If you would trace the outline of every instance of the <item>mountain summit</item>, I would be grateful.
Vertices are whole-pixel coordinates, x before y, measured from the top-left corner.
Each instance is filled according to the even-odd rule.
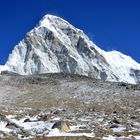
[[[47,15],[43,17],[43,18],[35,28],[26,34],[25,38],[16,46],[10,55],[7,62],[3,68],[1,65],[0,69],[6,69],[10,71],[18,73],[24,75],[36,74],[45,73],[61,73],[59,72],[78,74],[105,80],[110,81],[114,81],[132,83],[137,84],[135,83],[140,83],[140,65],[136,62],[130,57],[116,51],[106,52],[97,47],[84,33],[83,31],[76,28],[69,23],[63,19],[59,17],[51,15]]]

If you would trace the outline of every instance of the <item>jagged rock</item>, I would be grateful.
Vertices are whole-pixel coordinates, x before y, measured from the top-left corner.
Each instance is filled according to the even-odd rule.
[[[55,115],[57,115],[61,114],[61,111],[60,110],[56,110],[52,113]]]
[[[135,78],[136,81],[137,79],[137,83],[140,83],[140,70],[134,69],[129,70],[131,71],[130,75]]]
[[[0,115],[0,121],[5,122],[9,122],[9,120],[7,119],[5,115],[1,114]]]
[[[9,121],[6,125],[7,128],[12,129],[16,129],[21,127],[19,126],[18,125],[14,123]]]
[[[44,115],[40,115],[39,117],[39,121],[49,121],[51,119],[52,115],[50,114],[46,114]]]
[[[24,122],[33,122],[31,120],[27,118],[27,119],[24,120]]]
[[[55,110],[50,112],[54,115],[61,115],[59,114],[63,113],[67,111],[65,109],[61,109],[59,110]]]
[[[118,125],[114,124],[113,124],[109,127],[112,128],[118,128]]]
[[[120,121],[117,119],[115,118],[111,121],[116,124],[120,124]]]
[[[59,121],[55,123],[54,124],[52,127],[52,129],[56,129],[55,128],[59,129],[59,131],[65,132],[69,132],[70,131],[70,127],[68,123],[63,121]]]
[[[0,138],[4,138],[9,134],[7,134],[4,132],[0,130]]]

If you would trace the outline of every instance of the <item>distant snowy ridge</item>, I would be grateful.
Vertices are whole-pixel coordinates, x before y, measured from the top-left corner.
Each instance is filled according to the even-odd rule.
[[[43,16],[43,18],[35,28],[26,34],[25,38],[16,46],[10,55],[6,64],[4,67],[9,70],[23,75],[35,74],[44,73],[57,73],[61,72],[78,74],[105,80],[110,81],[114,81],[131,83],[135,84],[140,82],[140,64],[139,64],[131,58],[119,52],[115,51],[110,52],[106,52],[98,47],[86,36],[82,30],[76,28],[72,25],[63,19],[62,18],[50,15]],[[1,65],[0,69],[3,70]]]
[[[138,83],[140,82],[140,64],[139,64],[135,61],[129,56],[123,54],[117,51],[112,51],[110,52],[105,52],[104,55],[105,58],[110,65],[113,70],[114,71],[116,76],[118,77],[120,81],[131,83]],[[135,72],[136,70],[139,71],[139,72],[137,75]]]
[[[10,71],[9,67],[6,65],[0,65],[0,72],[3,71],[9,70]]]

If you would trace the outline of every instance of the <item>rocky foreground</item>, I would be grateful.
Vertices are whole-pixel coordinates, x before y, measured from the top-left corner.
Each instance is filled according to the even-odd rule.
[[[140,140],[140,85],[134,85],[122,83],[118,83],[106,82],[82,76],[66,74],[46,74],[30,76],[22,76],[14,74],[8,74],[4,73],[0,77],[0,139],[10,139],[14,140],[19,139],[25,139],[42,140],[46,139],[53,140],[100,140]]]

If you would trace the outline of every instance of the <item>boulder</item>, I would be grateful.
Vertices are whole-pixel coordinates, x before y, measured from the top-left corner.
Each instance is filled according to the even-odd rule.
[[[59,121],[57,123],[56,121],[52,127],[52,129],[56,129],[55,128],[59,129],[59,131],[64,132],[69,132],[70,131],[70,127],[68,123],[69,122]]]

